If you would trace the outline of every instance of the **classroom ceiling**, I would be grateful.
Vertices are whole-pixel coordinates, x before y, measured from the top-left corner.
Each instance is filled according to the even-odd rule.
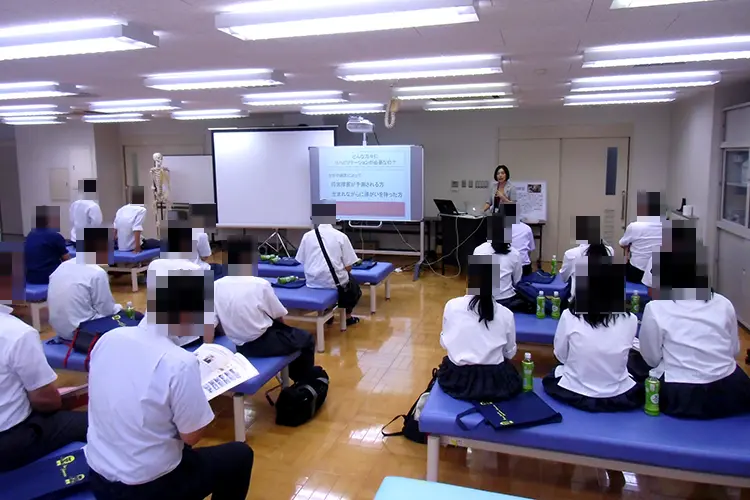
[[[273,68],[287,73],[287,84],[267,91],[318,90],[338,90],[350,92],[352,101],[385,103],[391,97],[391,86],[476,82],[510,82],[521,107],[560,106],[572,77],[712,69],[722,71],[724,81],[750,76],[750,60],[681,64],[644,68],[582,69],[582,53],[585,48],[604,45],[689,38],[750,34],[750,0],[732,0],[630,9],[610,10],[611,0],[486,0],[480,3],[480,22],[447,26],[260,41],[242,41],[215,29],[214,16],[223,8],[239,1],[223,0],[6,0],[0,2],[0,27],[56,21],[108,17],[152,26],[161,39],[159,48],[125,52],[41,58],[0,62],[0,83],[20,81],[54,81],[86,86],[86,91],[96,96],[37,100],[3,101],[2,105],[47,102],[85,107],[89,101],[162,97],[183,100],[183,109],[242,108],[241,95],[264,89],[238,89],[168,92],[143,87],[143,77],[157,73],[240,68]],[[504,55],[503,73],[492,77],[426,79],[397,82],[351,83],[334,77],[335,66],[350,62],[478,53],[495,53]],[[403,102],[402,108],[421,107],[421,102]]]

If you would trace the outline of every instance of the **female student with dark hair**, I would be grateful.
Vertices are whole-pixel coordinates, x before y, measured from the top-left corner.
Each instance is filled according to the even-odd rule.
[[[438,370],[437,379],[444,392],[455,398],[467,400],[500,401],[509,399],[520,393],[522,386],[518,372],[509,361],[516,353],[515,324],[512,312],[496,302],[493,296],[493,276],[491,256],[470,256],[468,275],[468,292],[465,296],[452,299],[445,304],[441,343],[448,353]]]
[[[577,294],[569,309],[562,313],[554,338],[554,353],[561,364],[549,375],[543,379],[544,390],[552,397],[579,409],[591,412],[609,412],[629,410],[642,406],[644,402],[643,384],[636,382],[627,370],[628,356],[638,330],[638,319],[634,314],[624,313],[625,266],[613,264],[608,248],[602,242],[589,245],[587,252],[587,276],[581,276],[576,280]]]
[[[660,299],[649,302],[644,311],[640,333],[640,352],[645,363],[653,369],[650,374],[661,378],[660,408],[663,413],[677,417],[696,419],[711,419],[750,413],[750,379],[737,364],[735,359],[740,349],[736,314],[731,301],[709,289],[704,247],[696,241],[694,228],[672,228],[670,241],[665,241],[658,262],[654,267],[654,273],[658,275]]]

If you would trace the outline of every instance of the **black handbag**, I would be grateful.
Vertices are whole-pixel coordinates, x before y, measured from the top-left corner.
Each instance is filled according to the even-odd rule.
[[[384,426],[381,432],[384,437],[403,436],[409,440],[421,444],[427,444],[427,434],[419,431],[419,415],[425,402],[437,379],[437,369],[433,369],[432,378],[425,391],[419,396],[410,409],[407,414],[398,415],[392,420]],[[395,432],[387,432],[384,430],[399,418],[403,419],[404,423],[401,431]]]
[[[326,249],[318,227],[315,227],[315,232],[325,260],[331,273],[338,292],[338,306],[345,309],[350,310],[356,306],[362,295],[361,288],[354,278],[349,273],[349,280],[347,284],[341,285]]]
[[[85,364],[85,368],[88,372],[89,367],[91,352],[100,337],[109,331],[121,327],[128,327],[137,326],[143,318],[143,313],[136,312],[133,319],[126,316],[124,310],[116,314],[81,323],[75,332],[63,362],[63,369],[67,368],[68,359],[73,351],[86,355]]]
[[[290,387],[283,388],[275,403],[270,397],[270,393],[282,386],[277,386],[267,391],[266,398],[270,404],[276,408],[276,424],[291,427],[297,427],[311,420],[322,406],[327,398],[329,383],[329,376],[321,366],[314,366],[308,378],[302,381],[297,382]]]

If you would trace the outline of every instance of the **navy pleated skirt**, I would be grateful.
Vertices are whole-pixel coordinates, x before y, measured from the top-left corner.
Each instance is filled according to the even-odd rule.
[[[598,398],[582,395],[564,388],[559,385],[561,377],[554,377],[554,371],[542,380],[545,392],[553,398],[578,409],[594,413],[627,411],[643,407],[645,398],[645,390],[643,384],[638,383],[625,393],[615,396],[604,398]]]
[[[446,355],[438,369],[437,380],[445,393],[457,399],[476,401],[498,402],[513,398],[522,391],[522,381],[517,370],[508,360],[496,365],[454,365]]]

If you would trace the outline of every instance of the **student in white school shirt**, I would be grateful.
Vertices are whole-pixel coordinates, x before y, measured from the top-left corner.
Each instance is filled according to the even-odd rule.
[[[530,255],[535,249],[535,242],[533,232],[530,226],[522,221],[512,224],[511,246],[519,252],[521,259],[522,269],[524,277],[533,273]]]
[[[75,244],[78,239],[83,237],[83,232],[84,228],[96,228],[100,227],[103,221],[103,217],[100,206],[97,201],[96,184],[96,179],[85,179],[79,181],[79,191],[81,194],[81,199],[74,201],[69,208],[69,213],[71,224],[70,242]]]
[[[50,277],[48,292],[49,321],[57,335],[66,340],[72,340],[75,332],[81,323],[117,314],[123,307],[115,302],[110,287],[108,273],[100,266],[108,263],[110,241],[108,228],[86,228],[80,233],[79,250],[74,258],[64,262],[54,271]]]
[[[0,252],[0,472],[11,470],[24,466],[70,443],[86,441],[87,414],[81,412],[61,411],[62,401],[55,384],[57,377],[45,358],[39,334],[36,330],[11,314],[12,309],[3,303],[11,303],[16,289],[23,281],[22,251],[13,251],[3,243]]]
[[[213,288],[201,271],[177,271],[164,278],[148,302],[147,314],[154,320],[145,326],[116,328],[101,337],[92,352],[89,385],[89,420],[88,443],[84,450],[91,470],[90,485],[97,499],[158,500],[169,498],[189,500],[203,499],[209,495],[215,500],[245,500],[248,491],[253,461],[253,451],[245,442],[233,442],[216,446],[193,448],[215,417],[202,389],[199,364],[196,356],[168,341],[168,336],[191,335],[200,327]]]
[[[571,287],[571,297],[575,297],[576,282],[575,275],[576,265],[579,265],[586,260],[591,244],[601,245],[609,256],[614,256],[614,249],[610,246],[605,244],[601,238],[600,224],[600,220],[599,216],[576,216],[575,223],[575,229],[576,239],[578,246],[571,248],[564,253],[562,265],[559,274],[562,281],[566,282],[570,281]]]
[[[632,283],[641,283],[649,259],[653,252],[658,251],[662,243],[661,194],[657,192],[638,192],[638,216],[636,221],[629,224],[619,244],[626,252],[628,256],[628,263],[626,267],[626,280]]]
[[[672,228],[669,242],[665,242],[665,246],[655,267],[660,291],[660,299],[649,302],[644,309],[640,333],[640,354],[653,375],[661,378],[660,408],[663,413],[676,417],[696,419],[712,419],[750,413],[750,378],[737,364],[735,359],[740,350],[736,313],[730,301],[709,288],[704,246],[695,240],[695,228]]]
[[[304,330],[286,325],[283,319],[288,313],[275,294],[270,283],[264,279],[252,276],[253,269],[257,269],[257,243],[253,237],[227,240],[227,255],[229,275],[214,282],[214,306],[218,322],[222,331],[237,347],[237,351],[249,358],[285,356],[300,351],[300,356],[290,364],[289,370],[290,376],[294,382],[304,380],[310,376],[314,366],[315,342],[312,334]]]
[[[554,337],[554,353],[560,364],[543,381],[544,391],[554,398],[576,408],[591,412],[611,412],[631,410],[642,406],[644,402],[644,387],[642,383],[637,383],[628,371],[629,353],[638,330],[638,318],[633,314],[624,312],[623,292],[625,283],[625,266],[612,263],[611,257],[600,251],[597,255],[590,255],[586,263],[587,279],[579,279],[576,283],[578,289],[569,309],[562,312]]]
[[[124,251],[132,251],[135,253],[139,253],[143,250],[151,249],[159,247],[159,240],[153,239],[144,239],[142,235],[144,220],[147,213],[145,206],[145,194],[142,186],[130,186],[130,203],[120,208],[116,213],[113,226],[115,231],[114,235],[117,246],[117,250]]]
[[[521,393],[522,385],[518,372],[510,361],[517,351],[515,324],[513,312],[496,302],[493,296],[493,282],[492,257],[471,255],[469,259],[468,274],[468,290],[465,296],[452,299],[446,303],[443,315],[443,325],[440,339],[441,345],[448,352],[437,371],[437,379],[444,392],[455,398],[467,400],[498,401],[509,399]]]
[[[313,204],[313,222],[320,234],[324,245],[339,282],[343,286],[353,279],[350,274],[352,266],[359,260],[348,237],[343,233],[332,226],[336,220],[336,206],[332,203]],[[304,234],[294,259],[303,264],[307,286],[311,288],[318,288],[335,289],[336,287],[331,271],[326,261],[315,231],[314,229]],[[346,308],[346,324],[350,326],[359,323],[359,318],[352,316],[353,306]]]

